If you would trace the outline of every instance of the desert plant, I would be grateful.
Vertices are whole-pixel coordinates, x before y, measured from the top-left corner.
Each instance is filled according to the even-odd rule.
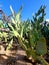
[[[10,30],[13,33],[13,36],[15,36],[18,39],[18,42],[19,42],[20,46],[25,50],[28,57],[28,59],[30,57],[34,58],[34,60],[38,61],[37,60],[40,61],[40,62],[42,65],[49,65],[43,57],[43,55],[47,53],[46,41],[43,35],[42,35],[41,29],[42,29],[42,26],[39,24],[42,23],[44,21],[45,12],[44,12],[45,6],[42,7],[42,5],[36,14],[35,14],[35,16],[33,16],[33,20],[31,20],[31,22],[29,22],[27,21],[27,22],[22,22],[20,21],[20,13],[21,13],[21,10],[22,8],[21,7],[17,15],[14,15],[13,10],[11,9],[12,10],[13,16],[14,18],[11,18],[11,21],[14,24],[14,26],[13,25],[8,23],[8,26],[12,29]],[[27,38],[24,37],[24,34],[26,34]],[[14,27],[14,26],[16,26]],[[9,46],[9,45],[8,46]]]

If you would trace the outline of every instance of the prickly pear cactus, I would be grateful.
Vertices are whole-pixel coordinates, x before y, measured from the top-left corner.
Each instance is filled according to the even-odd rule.
[[[37,43],[36,48],[36,53],[40,55],[42,55],[46,54],[47,50],[45,38],[43,37],[41,37]]]

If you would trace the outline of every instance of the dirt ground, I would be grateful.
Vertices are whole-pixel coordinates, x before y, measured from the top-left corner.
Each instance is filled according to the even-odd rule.
[[[26,55],[25,51],[20,48],[21,47],[16,47],[16,46],[10,50],[5,51],[3,47],[3,46],[0,45],[1,48],[2,46],[2,51],[0,48],[0,65],[33,65],[33,64],[25,59]]]
[[[6,46],[0,45],[0,65],[42,65],[37,63],[36,64],[31,62],[31,61],[26,58],[26,53],[25,52],[21,47],[17,46],[12,46],[14,47],[10,50],[5,51],[5,48],[4,47]],[[2,49],[1,50],[1,48],[2,48]]]

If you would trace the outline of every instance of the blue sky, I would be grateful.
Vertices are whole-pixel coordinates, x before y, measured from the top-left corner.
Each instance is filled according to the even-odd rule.
[[[10,15],[11,13],[10,8],[10,4],[12,6],[15,12],[19,12],[18,11],[21,5],[23,5],[23,9],[21,14],[22,18],[20,19],[24,20],[30,18],[31,19],[32,18],[32,14],[36,12],[37,12],[41,5],[46,5],[46,9],[45,10],[46,14],[45,19],[48,19],[49,17],[49,0],[0,0],[0,8],[2,8],[2,9],[6,15]]]

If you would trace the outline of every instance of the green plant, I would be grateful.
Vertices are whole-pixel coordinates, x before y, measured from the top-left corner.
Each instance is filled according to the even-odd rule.
[[[0,28],[4,28],[4,25],[2,20],[0,20]]]
[[[44,37],[41,32],[42,26],[40,24],[44,21],[45,11],[44,13],[45,6],[43,7],[41,6],[37,13],[36,12],[34,17],[33,15],[33,20],[31,20],[31,22],[27,20],[26,22],[21,22],[20,19],[20,15],[22,7],[21,7],[19,11],[15,16],[14,12],[10,6],[13,16],[13,18],[11,18],[11,23],[12,21],[13,25],[8,23],[8,26],[12,29],[10,30],[12,34],[13,32],[13,36],[17,37],[18,41],[20,45],[26,52],[28,58],[30,57],[34,58],[34,60],[38,61],[36,60],[41,61],[39,62],[43,65],[49,65],[43,57],[43,55],[47,53],[46,41]],[[27,35],[26,36],[26,37],[23,36]],[[8,44],[8,46],[9,46],[9,45]]]
[[[36,12],[34,17],[33,15],[33,20],[31,20],[32,28],[33,29],[29,31],[29,37],[28,35],[29,38],[27,48],[27,52],[26,50],[27,56],[31,56],[32,57],[36,60],[40,61],[42,64],[43,65],[49,65],[45,60],[44,61],[43,55],[47,53],[47,50],[46,41],[44,37],[45,36],[43,36],[41,31],[42,27],[40,24],[44,21],[45,11],[44,13],[45,6],[43,7],[41,6],[37,13]],[[41,55],[43,59],[41,61]],[[28,45],[29,45],[29,46],[28,47]]]

